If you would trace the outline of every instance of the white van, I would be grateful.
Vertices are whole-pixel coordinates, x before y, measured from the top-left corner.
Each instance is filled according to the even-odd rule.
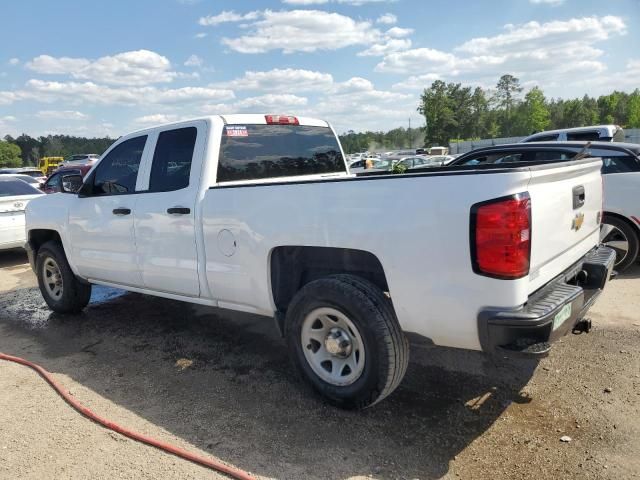
[[[624,131],[620,126],[614,125],[598,125],[554,130],[539,132],[525,138],[520,142],[567,141],[589,141],[620,142],[624,141]]]

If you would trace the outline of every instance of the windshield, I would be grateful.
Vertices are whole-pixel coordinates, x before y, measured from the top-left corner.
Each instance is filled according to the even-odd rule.
[[[250,180],[303,175],[337,173],[346,171],[341,151],[337,139],[329,127],[282,125],[226,125],[222,137],[220,151],[218,173],[218,181]]]
[[[41,191],[33,187],[29,184],[21,180],[17,179],[10,180],[0,180],[0,197],[16,196],[41,194]]]

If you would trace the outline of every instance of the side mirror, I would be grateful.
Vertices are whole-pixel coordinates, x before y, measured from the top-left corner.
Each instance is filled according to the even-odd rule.
[[[62,193],[71,193],[75,194],[79,191],[83,184],[83,176],[76,174],[72,175],[62,176]]]

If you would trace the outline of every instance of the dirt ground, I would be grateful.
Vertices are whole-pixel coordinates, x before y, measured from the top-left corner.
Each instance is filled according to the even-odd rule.
[[[550,356],[540,362],[519,360],[496,365],[481,354],[450,349],[414,348],[406,378],[396,392],[376,407],[360,412],[346,412],[329,407],[313,396],[293,376],[284,345],[268,319],[96,287],[90,305],[79,318],[51,314],[42,300],[23,252],[0,253],[0,351],[33,360],[48,369],[75,397],[100,414],[142,432],[238,466],[262,478],[311,479],[623,479],[640,478],[640,266],[612,282],[590,313],[595,326],[591,334],[569,335],[556,344]],[[106,430],[75,412],[35,373],[24,367],[0,361],[0,478],[203,479],[224,477]],[[559,440],[565,435],[572,439],[566,444]]]

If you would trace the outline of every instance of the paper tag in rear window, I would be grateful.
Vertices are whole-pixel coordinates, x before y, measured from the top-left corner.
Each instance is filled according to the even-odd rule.
[[[225,125],[226,134],[227,136],[232,137],[247,137],[248,135],[247,127],[246,126],[236,125],[227,125],[226,127]]]

